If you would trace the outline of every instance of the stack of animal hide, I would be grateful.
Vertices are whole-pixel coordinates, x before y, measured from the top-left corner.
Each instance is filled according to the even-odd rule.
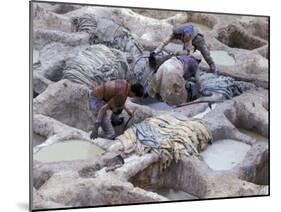
[[[161,115],[161,116],[150,118],[138,124],[134,125],[117,138],[124,146],[125,153],[130,153],[135,152],[140,155],[153,151],[157,152],[160,157],[160,174],[170,165],[172,161],[178,162],[183,155],[189,156],[194,155],[198,156],[201,151],[211,142],[212,138],[211,134],[202,120],[181,120],[171,115]]]
[[[87,32],[90,36],[90,44],[103,44],[112,48],[115,48],[121,51],[125,52],[129,52],[133,54],[138,54],[142,53],[143,47],[136,41],[128,30],[123,26],[119,24],[110,17],[100,17],[98,18],[91,14],[86,14],[79,17],[72,17],[72,30],[75,32]]]
[[[66,66],[63,72],[63,78],[71,81],[77,83],[83,84],[89,87],[94,87],[104,82],[109,80],[122,79],[126,79],[127,72],[129,71],[129,67],[126,59],[126,55],[118,50],[104,46],[104,45],[99,44],[97,45],[93,45],[82,51],[78,53],[75,57],[69,58],[66,62]]]
[[[225,99],[230,99],[236,96],[240,95],[244,92],[250,89],[254,89],[255,87],[253,84],[241,81],[237,81],[230,77],[222,76],[217,76],[213,74],[209,73],[202,73],[200,77],[201,82],[204,90],[206,90],[215,93],[219,93],[223,95]]]

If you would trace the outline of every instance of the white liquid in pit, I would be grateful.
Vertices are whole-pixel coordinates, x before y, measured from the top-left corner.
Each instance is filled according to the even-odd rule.
[[[220,140],[215,142],[211,145],[208,146],[205,151],[204,150],[201,154],[204,160],[207,164],[208,166],[214,170],[227,170],[231,169],[239,163],[242,162],[246,154],[249,150],[250,149],[250,145],[234,140],[228,139],[224,140]]]
[[[236,62],[235,62],[234,58],[230,55],[229,56],[228,52],[221,50],[216,50],[214,51],[210,51],[211,56],[213,59],[215,63],[215,64],[227,66],[234,66]]]
[[[154,191],[154,192],[160,195],[165,197],[170,200],[185,200],[198,199],[198,198],[190,194],[183,191],[179,191],[172,189],[161,188]]]
[[[187,23],[191,24],[197,28],[198,28],[200,33],[203,33],[208,32],[212,30],[212,28],[208,26],[195,22],[189,22]]]
[[[67,161],[78,160],[93,159],[98,157],[105,151],[95,145],[85,141],[75,140],[70,140],[72,141],[67,141],[53,144],[45,147],[41,149],[41,150],[34,154],[34,160],[36,160],[42,162],[48,162]]]

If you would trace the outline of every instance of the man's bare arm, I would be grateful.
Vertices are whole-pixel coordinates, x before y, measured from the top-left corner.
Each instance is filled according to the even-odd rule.
[[[192,52],[192,47],[193,49],[192,44],[192,39],[190,35],[184,42],[184,44],[183,49],[186,50],[188,55]]]
[[[173,32],[172,35],[171,33],[169,37],[168,37],[163,41],[161,43],[155,50],[155,52],[154,50],[155,54],[157,54],[172,40],[173,40],[174,37]]]

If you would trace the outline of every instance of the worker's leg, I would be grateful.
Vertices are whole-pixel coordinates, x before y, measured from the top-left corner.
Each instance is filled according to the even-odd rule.
[[[108,112],[106,112],[106,113],[103,119],[102,118],[101,126],[103,130],[103,137],[109,139],[114,139],[115,137],[115,130],[111,122],[110,118],[108,114]]]
[[[98,110],[99,112],[100,108],[106,103],[104,101],[98,98],[93,96],[89,96],[89,109],[92,113],[93,117],[97,118]],[[94,139],[98,137],[98,129],[95,125],[94,123],[93,123],[91,131],[92,131],[90,137],[92,139]]]
[[[198,49],[201,53],[204,58],[208,64],[211,72],[216,73],[216,67],[214,62],[210,54],[210,52],[207,46],[204,38],[203,35],[199,34],[193,39],[192,43],[196,49]]]

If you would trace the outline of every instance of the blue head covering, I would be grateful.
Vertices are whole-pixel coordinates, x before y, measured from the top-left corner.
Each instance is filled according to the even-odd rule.
[[[177,27],[176,27],[173,29],[173,33],[179,35],[190,35],[192,36],[194,32],[194,29],[193,25],[189,24],[184,24],[182,25],[181,25]]]

